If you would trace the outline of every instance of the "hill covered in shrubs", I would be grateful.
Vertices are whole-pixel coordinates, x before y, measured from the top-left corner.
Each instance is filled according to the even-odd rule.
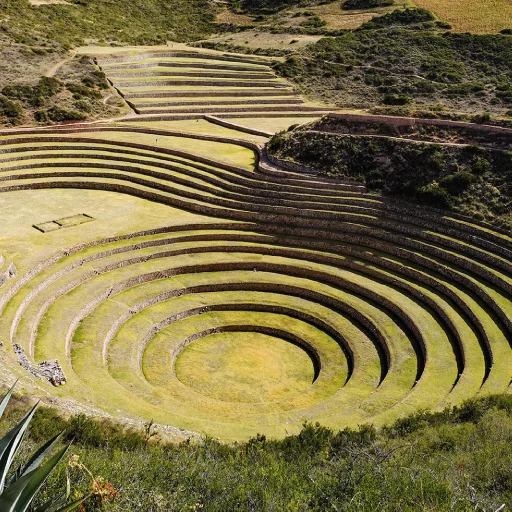
[[[432,126],[413,128],[402,133],[396,128],[383,124],[362,122],[355,124],[343,119],[325,118],[324,119],[274,136],[269,143],[270,153],[279,158],[299,163],[332,177],[361,181],[371,190],[438,208],[448,209],[512,229],[512,157],[510,136],[502,139],[496,133],[486,136],[464,133],[461,129]]]
[[[359,29],[346,32],[336,37],[327,37],[287,58],[285,62],[276,65],[277,72],[293,80],[302,92],[340,107],[375,108],[394,114],[415,113],[426,116],[449,116],[450,112],[466,113],[468,118],[486,111],[503,116],[512,116],[512,36],[504,34],[490,35],[456,34],[446,31],[447,25],[436,20],[431,13],[422,9],[408,9],[373,18]]]
[[[165,43],[166,40],[185,41],[198,39],[211,32],[211,23],[214,18],[213,9],[208,0],[133,0],[128,3],[98,0],[73,0],[51,4],[34,6],[27,0],[0,0],[0,10],[4,18],[0,21],[1,33],[0,40],[9,40],[15,43],[36,46],[40,46],[43,42],[49,48],[61,46],[70,47],[81,45],[89,41],[128,43],[141,45]]]

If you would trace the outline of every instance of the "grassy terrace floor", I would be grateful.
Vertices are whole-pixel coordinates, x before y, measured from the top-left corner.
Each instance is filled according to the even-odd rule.
[[[319,104],[307,103],[289,87],[286,81],[274,75],[268,59],[232,54],[226,54],[198,51],[169,49],[164,51],[133,54],[120,53],[111,56],[97,55],[97,62],[136,113],[143,115],[157,114],[170,116],[187,113],[204,113],[218,115],[240,113],[247,115],[275,113],[288,117],[309,112],[314,116],[331,109]]]
[[[144,114],[110,124],[0,133],[0,206],[2,213],[1,254],[18,272],[2,286],[0,296],[0,338],[5,340],[6,357],[14,358],[13,346],[18,344],[33,363],[57,358],[68,380],[65,386],[55,388],[45,381],[34,381],[40,392],[115,416],[166,424],[230,440],[245,439],[259,432],[276,437],[299,431],[304,421],[317,421],[334,428],[370,422],[381,425],[420,408],[439,409],[477,395],[510,390],[512,348],[512,237],[485,225],[391,202],[357,184],[284,171],[260,159],[259,149],[271,133],[319,115],[318,106],[307,106],[290,88],[210,86],[159,86],[167,78],[134,76],[145,69],[201,72],[209,81],[226,72],[269,69],[267,60],[209,53],[181,54],[162,49],[156,56],[126,51],[117,59],[98,53],[102,69],[135,74],[122,80],[147,80],[152,83],[120,90],[140,110],[164,109],[163,117]],[[219,119],[176,119],[176,109],[190,113],[213,105],[215,117],[229,117],[229,124]],[[72,217],[89,220],[86,224],[65,223],[45,233],[33,227]],[[227,110],[240,105],[242,113]],[[272,77],[264,80],[282,85]]]
[[[335,427],[371,421],[381,425],[418,408],[441,408],[474,395],[506,391],[510,384],[511,240],[492,229],[413,208],[405,212],[354,185],[288,174],[278,177],[258,172],[253,151],[235,141],[262,143],[266,138],[199,121],[126,122],[112,130],[52,131],[3,135],[0,142],[0,192],[5,227],[2,237],[2,256],[16,263],[19,275],[4,286],[0,300],[0,333],[37,362],[57,357],[69,381],[55,390],[43,382],[37,383],[57,397],[72,398],[114,415],[147,419],[234,440],[262,432],[277,436],[298,431],[306,419]],[[95,219],[85,224],[42,233],[31,226],[80,213]],[[212,135],[212,141],[190,137]]]

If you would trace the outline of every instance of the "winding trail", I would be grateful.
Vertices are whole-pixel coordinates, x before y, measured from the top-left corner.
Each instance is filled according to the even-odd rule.
[[[77,51],[75,50],[71,50],[68,55],[70,55],[68,57],[62,60],[50,68],[45,75],[45,77],[54,77],[58,70],[65,64],[71,60],[77,55]]]

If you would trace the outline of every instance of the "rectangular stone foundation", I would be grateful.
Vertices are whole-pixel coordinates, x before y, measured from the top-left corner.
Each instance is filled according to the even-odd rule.
[[[70,227],[82,224],[94,220],[93,217],[86,214],[78,214],[71,216],[65,217],[60,219],[46,222],[35,225],[33,225],[34,228],[43,233],[54,231],[61,228]]]

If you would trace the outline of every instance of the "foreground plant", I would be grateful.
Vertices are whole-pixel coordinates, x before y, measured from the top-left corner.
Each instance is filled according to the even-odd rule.
[[[73,455],[69,462],[69,468],[76,468],[87,474],[90,479],[90,482],[88,498],[92,498],[90,502],[93,510],[99,510],[107,503],[113,500],[117,496],[118,492],[106,479],[100,476],[94,476],[92,472],[81,462],[78,455]],[[80,508],[81,511],[86,511],[85,506],[81,503]]]
[[[43,464],[44,460],[53,452],[63,433],[56,436],[41,447],[33,454],[25,464],[21,464],[15,471],[11,472],[14,459],[20,449],[29,425],[35,413],[38,404],[36,404],[13,429],[8,432],[0,441],[0,511],[5,512],[26,512],[33,503],[36,496],[54,469],[69,449],[69,445],[59,450]],[[34,509],[37,512],[66,512],[75,509],[83,503],[87,497],[82,497],[67,504],[70,494],[70,483],[68,479],[66,492],[54,501],[46,503]],[[0,419],[1,419],[14,390],[15,384],[0,403]]]

